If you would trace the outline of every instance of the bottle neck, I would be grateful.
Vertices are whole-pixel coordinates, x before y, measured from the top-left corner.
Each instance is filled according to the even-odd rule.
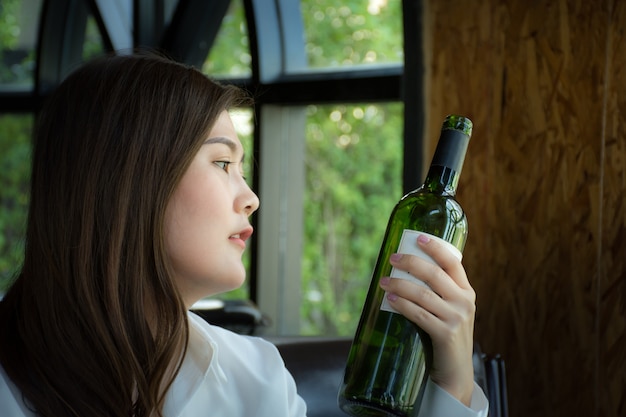
[[[461,131],[453,129],[444,129],[441,133],[424,185],[429,190],[448,194],[453,196],[455,195],[469,141],[469,136]]]
[[[431,165],[424,183],[424,187],[430,191],[440,194],[445,194],[453,196],[456,195],[456,191],[460,176],[459,173],[448,167],[437,165]]]

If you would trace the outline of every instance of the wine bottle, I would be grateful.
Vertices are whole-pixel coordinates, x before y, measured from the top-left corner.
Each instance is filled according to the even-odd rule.
[[[472,129],[472,123],[468,118],[456,115],[448,115],[443,123],[440,136],[425,182],[418,188],[402,197],[393,210],[389,220],[358,326],[352,344],[338,396],[338,404],[343,411],[353,416],[417,416],[432,361],[432,344],[428,334],[389,306],[379,283],[381,277],[390,276],[408,279],[416,279],[401,271],[397,271],[390,265],[389,258],[393,252],[412,253],[418,251],[416,233],[423,233],[445,242],[459,259],[466,241],[468,224],[464,211],[455,198],[456,190]]]

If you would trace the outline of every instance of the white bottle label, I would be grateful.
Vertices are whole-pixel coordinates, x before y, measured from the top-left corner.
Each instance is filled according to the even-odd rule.
[[[427,233],[406,229],[404,229],[397,252],[400,253],[414,255],[434,264],[436,263],[430,256],[423,252],[417,242],[418,235],[426,235],[431,239],[439,242],[452,252],[459,261],[462,259],[462,253],[454,246],[448,242],[436,236]],[[393,267],[390,276],[394,278],[402,279],[417,283],[424,286],[428,286],[426,283],[405,271],[400,270]],[[399,313],[394,309],[392,308],[387,298],[387,294],[386,292],[381,305],[381,310],[395,313]]]

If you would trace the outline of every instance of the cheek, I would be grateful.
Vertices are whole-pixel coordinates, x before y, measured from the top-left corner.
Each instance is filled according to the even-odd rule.
[[[215,267],[215,261],[213,253],[220,245],[219,239],[223,232],[225,221],[224,215],[225,206],[220,203],[225,201],[224,196],[225,190],[220,189],[220,182],[204,173],[191,170],[185,175],[175,191],[166,209],[164,230],[165,246],[178,280],[193,279],[201,279],[211,273],[211,267]]]
[[[215,226],[214,220],[217,214],[214,205],[215,200],[208,197],[212,194],[207,187],[193,187],[183,182],[176,191],[168,205],[165,218],[165,236],[167,248],[170,255],[175,257],[179,254],[187,253],[195,247],[202,244],[202,241],[210,237],[210,232]]]
[[[231,290],[242,285],[245,279],[245,270],[241,261],[241,254],[231,249],[227,236],[229,232],[226,218],[219,214],[224,212],[224,207],[216,205],[204,200],[193,199],[193,203],[188,199],[181,198],[172,201],[169,205],[166,212],[164,234],[166,251],[173,269],[175,283],[184,299],[189,306],[202,297]]]

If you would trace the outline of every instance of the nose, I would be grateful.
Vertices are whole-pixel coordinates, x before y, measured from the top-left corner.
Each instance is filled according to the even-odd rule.
[[[239,205],[241,210],[246,213],[247,216],[249,216],[257,210],[259,206],[260,202],[258,197],[250,187],[249,187],[246,182],[239,200]]]
[[[253,213],[259,208],[260,202],[259,198],[258,197],[251,189],[250,191],[252,194],[252,198],[249,204],[245,206],[245,210],[248,216],[249,216]]]

